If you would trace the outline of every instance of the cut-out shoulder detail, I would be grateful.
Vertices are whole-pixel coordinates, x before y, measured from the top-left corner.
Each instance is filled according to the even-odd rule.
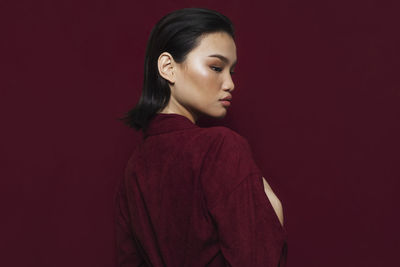
[[[267,196],[274,210],[276,215],[279,220],[281,225],[283,226],[283,219],[284,221],[283,214],[283,210],[282,205],[280,201],[273,191],[272,189],[264,177],[262,177],[264,188],[265,193]]]
[[[116,240],[118,245],[117,258],[120,265],[140,266],[144,259],[156,266],[224,266],[228,264],[235,266],[279,266],[286,236],[264,192],[261,179],[262,173],[254,159],[248,142],[233,130],[225,126],[204,128],[198,127],[186,118],[178,115],[157,116],[149,126],[147,134],[129,160],[123,181],[125,195],[117,199],[116,226]]]

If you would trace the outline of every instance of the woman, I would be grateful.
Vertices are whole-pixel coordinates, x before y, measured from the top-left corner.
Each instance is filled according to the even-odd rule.
[[[155,25],[147,45],[142,96],[134,109],[127,113],[125,120],[130,126],[143,131],[143,141],[133,153],[128,163],[125,176],[118,190],[117,199],[116,229],[118,266],[284,266],[286,261],[286,233],[284,229],[281,203],[267,183],[254,161],[247,140],[230,129],[222,126],[203,128],[196,125],[197,118],[204,115],[219,118],[225,116],[231,101],[234,84],[231,77],[236,63],[236,50],[233,27],[228,18],[217,12],[206,9],[191,8],[178,10],[167,15]]]

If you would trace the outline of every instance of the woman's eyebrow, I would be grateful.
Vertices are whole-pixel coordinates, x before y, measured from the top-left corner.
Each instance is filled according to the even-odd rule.
[[[222,55],[218,54],[211,54],[213,55],[209,55],[209,57],[214,57],[218,58],[224,62],[227,63],[229,63],[229,59],[226,57]],[[233,66],[235,66],[237,62],[236,60],[232,65]]]

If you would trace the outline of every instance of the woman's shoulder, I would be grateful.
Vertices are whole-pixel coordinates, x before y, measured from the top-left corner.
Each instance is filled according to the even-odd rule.
[[[202,129],[197,136],[195,142],[193,142],[200,150],[205,151],[207,156],[226,159],[228,154],[233,157],[252,158],[252,150],[247,139],[237,132],[228,127],[222,126],[215,126],[207,128],[202,128]]]
[[[202,128],[201,127],[200,133],[202,133],[198,135],[199,138],[203,138],[207,141],[211,142],[236,143],[242,143],[247,144],[247,139],[237,132],[230,128],[225,126],[212,126],[214,127]]]
[[[235,131],[227,127],[218,126],[209,128],[204,131],[208,137],[214,139],[206,146],[200,146],[205,152],[201,159],[202,163],[201,166],[200,177],[207,200],[207,205],[210,209],[216,205],[221,199],[226,199],[233,190],[246,179],[250,177],[261,177],[262,174],[253,157],[252,151],[246,139],[241,135]]]

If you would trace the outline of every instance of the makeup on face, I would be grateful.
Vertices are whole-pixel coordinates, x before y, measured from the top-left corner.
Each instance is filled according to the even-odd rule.
[[[222,65],[225,66],[225,65],[229,65],[230,61],[228,58],[220,54],[214,54],[207,56],[211,58],[216,58],[218,59],[216,64]],[[232,72],[237,62],[236,60],[232,65],[231,68]]]
[[[231,105],[232,93],[234,86],[232,76],[236,63],[236,47],[233,38],[225,33],[217,32],[219,33],[211,33],[202,38],[199,45],[188,54],[184,63],[180,65],[176,74],[177,79],[174,85],[174,98],[177,99],[176,104],[178,105],[177,110],[180,110],[190,116],[200,114],[204,114],[213,117],[225,117],[227,110]]]

